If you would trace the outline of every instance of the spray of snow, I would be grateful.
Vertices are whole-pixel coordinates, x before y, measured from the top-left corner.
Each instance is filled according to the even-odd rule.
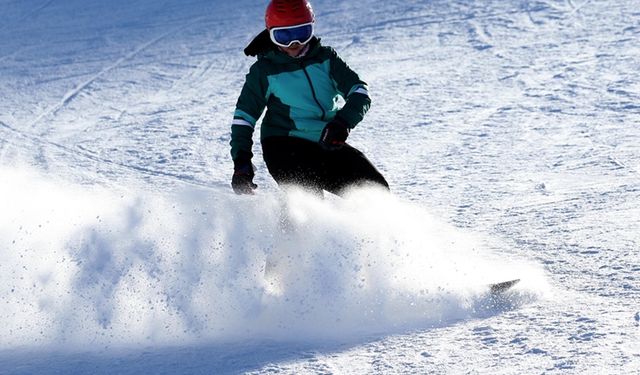
[[[62,344],[69,346],[152,345],[247,338],[292,339],[342,339],[364,335],[436,326],[505,309],[487,294],[487,283],[518,277],[525,280],[501,302],[511,306],[524,304],[548,292],[542,269],[531,262],[497,256],[480,247],[481,240],[434,218],[424,209],[377,190],[360,190],[342,198],[320,199],[300,191],[239,197],[226,192],[192,188],[159,194],[132,190],[73,185],[28,172],[6,168],[0,169],[0,210],[0,319],[3,323],[0,340],[2,347]]]

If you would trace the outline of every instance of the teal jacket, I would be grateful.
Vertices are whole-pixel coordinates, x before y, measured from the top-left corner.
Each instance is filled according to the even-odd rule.
[[[368,110],[371,103],[366,84],[337,54],[331,47],[322,46],[319,39],[314,37],[309,43],[309,50],[303,57],[294,58],[279,50],[268,39],[268,35],[263,32],[245,50],[246,55],[257,55],[257,60],[251,67],[236,105],[231,131],[231,156],[236,163],[240,160],[246,161],[252,159],[253,131],[266,106],[267,110],[261,125],[261,140],[273,136],[283,136],[296,137],[318,142],[322,131],[326,124],[337,116],[352,128],[361,121]]]

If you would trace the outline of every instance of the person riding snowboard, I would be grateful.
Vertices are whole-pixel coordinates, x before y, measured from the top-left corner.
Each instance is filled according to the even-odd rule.
[[[345,142],[350,132],[363,118],[371,104],[366,83],[343,61],[331,47],[321,45],[319,37],[314,36],[315,15],[308,0],[273,0],[268,4],[265,17],[266,29],[256,36],[244,51],[247,56],[257,56],[257,61],[251,66],[237,103],[231,129],[231,154],[234,164],[232,187],[237,194],[252,194],[257,187],[253,182],[254,167],[251,161],[254,129],[265,108],[268,108],[261,124],[261,141],[264,160],[271,175],[279,185],[297,185],[321,194],[325,190],[338,195],[351,185],[376,184],[388,189],[389,185],[381,174],[361,152]],[[345,105],[339,107],[341,97]]]

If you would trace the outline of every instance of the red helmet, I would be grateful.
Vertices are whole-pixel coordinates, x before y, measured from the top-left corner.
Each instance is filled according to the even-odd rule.
[[[293,26],[316,21],[315,20],[314,12],[308,0],[271,0],[266,10],[265,21],[267,29],[275,27]]]

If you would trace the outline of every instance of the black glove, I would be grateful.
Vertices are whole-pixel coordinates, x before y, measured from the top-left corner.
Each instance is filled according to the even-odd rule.
[[[233,189],[236,194],[253,194],[253,190],[259,187],[253,183],[254,172],[254,168],[253,164],[249,161],[234,161],[234,173],[232,177],[231,185]]]
[[[328,123],[323,130],[319,142],[322,148],[328,151],[332,151],[341,149],[344,145],[350,131],[347,123],[342,118],[336,117]]]

